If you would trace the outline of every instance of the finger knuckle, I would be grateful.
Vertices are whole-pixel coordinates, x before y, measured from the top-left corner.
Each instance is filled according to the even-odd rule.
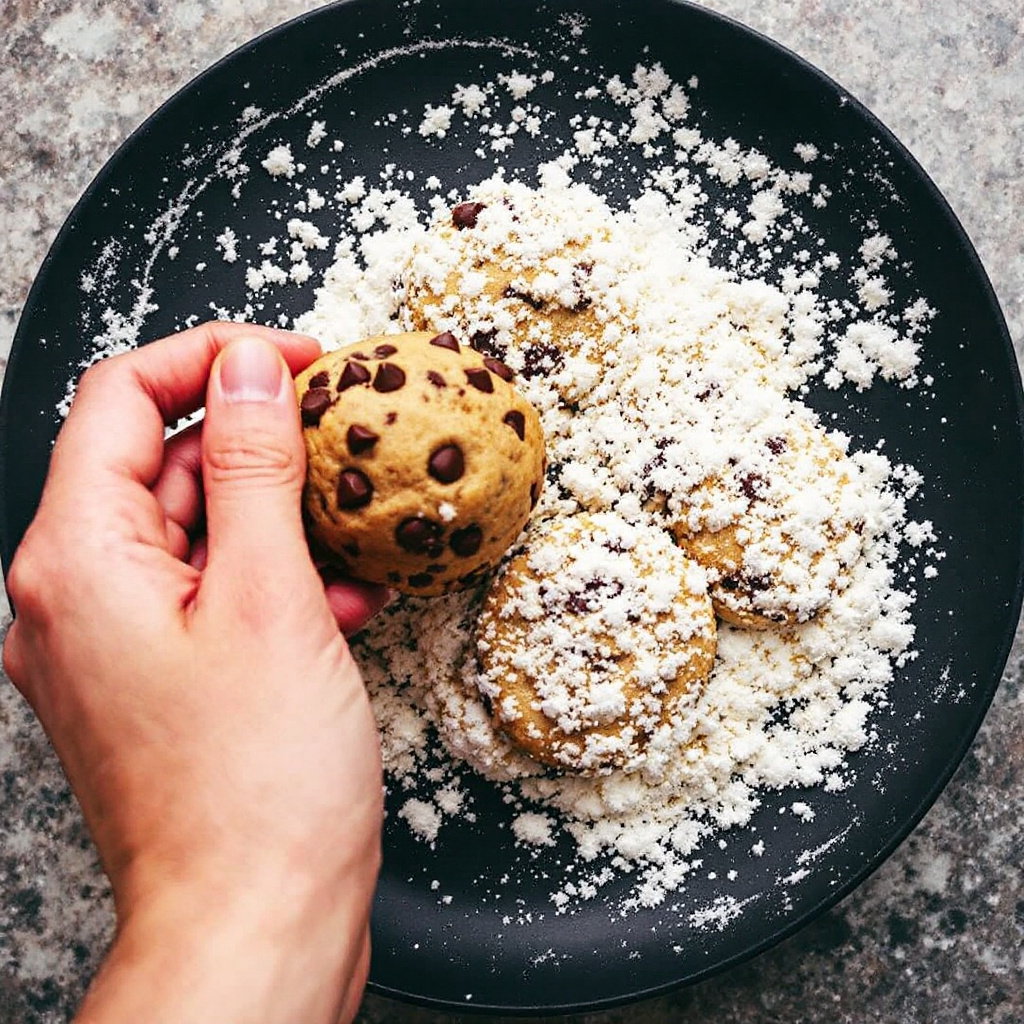
[[[7,592],[16,613],[21,618],[38,619],[44,616],[47,605],[46,599],[50,589],[47,583],[49,572],[48,559],[38,543],[28,534],[18,548],[9,570],[6,582]]]
[[[304,465],[294,452],[269,438],[249,437],[236,443],[210,446],[206,453],[206,465],[207,477],[209,484],[300,486],[304,477]]]
[[[21,662],[16,646],[17,632],[12,624],[4,640],[2,652],[2,662],[3,670],[11,681],[17,686],[21,679]]]
[[[88,367],[80,377],[77,388],[78,394],[86,393],[104,389],[119,378],[122,372],[120,361],[115,358],[107,358],[99,361]]]

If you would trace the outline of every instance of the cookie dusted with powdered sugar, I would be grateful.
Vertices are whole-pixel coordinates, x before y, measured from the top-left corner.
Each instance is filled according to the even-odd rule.
[[[330,550],[352,576],[419,595],[435,595],[473,584],[494,567],[520,533],[542,491],[545,468],[544,441],[537,413],[512,385],[513,373],[505,364],[468,347],[451,334],[423,332],[378,337],[325,354],[296,378],[308,460],[304,510],[311,537]]]
[[[497,728],[532,759],[556,768],[590,774],[641,764],[647,744],[659,733],[679,735],[712,669],[716,647],[716,625],[703,570],[674,544],[671,537],[653,521],[632,525],[613,513],[582,514],[547,520],[530,528],[527,544],[507,561],[487,596],[476,629],[476,643],[480,666],[478,685],[490,705]]]
[[[406,289],[402,316],[415,329],[448,329],[472,339],[473,344],[507,361],[526,377],[548,377],[567,398],[574,399],[589,389],[599,376],[605,348],[603,319],[595,306],[595,296],[605,293],[615,274],[601,254],[606,231],[593,231],[582,207],[568,216],[565,210],[550,208],[531,191],[504,183],[477,190],[474,199],[454,206],[449,217],[435,221],[403,273]],[[584,205],[586,192],[572,198]]]
[[[848,582],[850,568],[861,555],[865,508],[861,476],[837,440],[806,417],[789,415],[781,431],[750,437],[742,457],[732,459],[726,471],[706,481],[687,496],[683,512],[672,521],[672,530],[682,548],[708,571],[715,610],[725,620],[751,629],[805,622],[817,615]]]

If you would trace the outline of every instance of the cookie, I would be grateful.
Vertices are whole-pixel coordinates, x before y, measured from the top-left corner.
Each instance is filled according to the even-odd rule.
[[[403,274],[406,289],[403,312],[407,324],[419,330],[450,330],[470,339],[473,345],[502,359],[527,378],[549,377],[563,396],[573,401],[588,390],[599,376],[605,346],[602,339],[604,326],[595,314],[594,301],[599,286],[593,247],[600,239],[584,234],[566,237],[565,219],[547,208],[532,195],[520,195],[509,190],[455,206],[447,219],[434,223]]]
[[[793,415],[784,431],[751,445],[747,457],[729,467],[729,471],[703,483],[687,497],[684,513],[674,519],[670,527],[682,549],[707,570],[715,611],[724,620],[748,628],[786,627],[811,620],[846,583],[848,570],[860,555],[864,511],[856,468],[839,444],[811,420]]]
[[[513,373],[506,365],[467,346],[449,333],[422,332],[378,337],[324,355],[295,379],[309,464],[303,504],[311,540],[327,548],[351,576],[418,595],[435,595],[476,583],[494,567],[522,530],[541,493],[546,469],[544,443],[538,415],[512,384]]]
[[[670,535],[653,522],[633,526],[613,513],[582,513],[532,524],[521,549],[506,561],[485,599],[476,630],[480,690],[490,704],[495,725],[519,749],[546,766],[587,774],[600,774],[615,768],[635,768],[642,763],[646,747],[660,733],[672,733],[678,742],[679,725],[693,707],[712,668],[716,647],[716,624],[704,572],[675,545]]]

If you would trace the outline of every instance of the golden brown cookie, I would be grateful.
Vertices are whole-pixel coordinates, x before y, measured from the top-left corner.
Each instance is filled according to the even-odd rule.
[[[468,347],[449,333],[423,332],[379,337],[325,354],[296,378],[308,459],[304,509],[311,537],[331,551],[352,576],[419,595],[436,595],[476,582],[497,563],[522,530],[543,488],[545,465],[544,442],[537,412],[514,388],[509,367]]]
[[[751,629],[795,624],[811,620],[846,583],[848,567],[860,556],[863,515],[855,468],[840,445],[808,418],[791,416],[785,432],[763,439],[759,445],[751,444],[749,457],[731,466],[728,472],[706,481],[687,497],[685,513],[675,518],[670,527],[681,547],[708,571],[715,610],[725,620]]]
[[[409,325],[419,330],[450,330],[470,339],[475,346],[507,361],[526,377],[542,376],[553,379],[560,392],[574,399],[591,386],[601,367],[604,325],[595,314],[594,236],[566,234],[566,219],[537,200],[536,196],[504,193],[454,206],[449,219],[434,224],[406,269],[404,315]]]
[[[481,669],[478,685],[491,706],[495,724],[516,746],[538,762],[565,770],[594,774],[616,767],[637,767],[650,740],[661,731],[669,731],[696,699],[713,666],[716,644],[716,625],[703,571],[683,553],[657,524],[631,525],[613,513],[584,514],[555,518],[530,527],[524,546],[507,561],[488,594],[477,625],[476,642]]]

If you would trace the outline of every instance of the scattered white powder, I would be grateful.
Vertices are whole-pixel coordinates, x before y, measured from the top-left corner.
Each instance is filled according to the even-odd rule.
[[[450,129],[454,112],[452,108],[446,105],[433,106],[428,103],[425,107],[423,118],[419,126],[418,131],[421,136],[434,136],[438,138],[444,138]]]
[[[309,221],[293,218],[287,222],[287,229],[289,236],[295,240],[302,250],[308,250],[313,249],[324,250],[328,247],[329,239],[320,232],[316,225]]]
[[[282,285],[288,282],[289,278],[287,271],[265,259],[264,259],[258,268],[251,266],[246,269],[246,286],[254,291],[259,291],[267,285]]]
[[[270,176],[278,177],[283,176],[291,179],[296,173],[296,164],[292,155],[290,144],[282,144],[272,148],[261,163]]]
[[[858,556],[839,577],[822,613],[787,629],[757,631],[720,624],[716,665],[687,725],[685,742],[655,746],[644,768],[592,776],[545,776],[495,731],[491,713],[480,697],[472,636],[475,595],[395,603],[355,643],[378,718],[390,789],[402,800],[397,815],[417,837],[443,848],[446,819],[473,820],[473,801],[457,780],[469,767],[493,781],[511,807],[509,829],[518,842],[538,850],[569,839],[578,853],[563,875],[547,867],[554,911],[572,914],[625,872],[635,881],[619,912],[659,905],[701,868],[703,847],[749,821],[767,791],[800,786],[802,799],[789,805],[794,827],[816,815],[809,791],[842,789],[856,768],[851,753],[873,742],[872,720],[902,659],[912,656],[911,598],[897,584],[900,541],[927,555],[926,580],[936,573],[933,524],[907,520],[907,503],[924,483],[911,467],[895,467],[878,451],[826,429],[799,400],[810,386],[869,388],[879,378],[911,388],[918,383],[920,340],[936,312],[919,296],[905,299],[907,275],[888,238],[872,226],[856,254],[841,255],[809,229],[805,212],[825,208],[831,193],[807,172],[773,165],[762,152],[704,136],[692,112],[696,78],[680,86],[657,65],[594,84],[578,96],[578,113],[561,123],[542,93],[558,76],[534,68],[456,87],[413,119],[395,113],[386,123],[431,146],[459,131],[480,134],[477,185],[451,194],[435,174],[425,180],[426,198],[402,191],[413,172],[392,166],[349,168],[322,191],[309,187],[301,207],[289,190],[286,208],[324,212],[323,226],[273,210],[288,236],[243,244],[229,227],[216,240],[225,261],[243,260],[248,304],[223,316],[270,319],[273,290],[305,284],[314,276],[305,254],[335,246],[312,309],[295,324],[332,346],[409,326],[403,303],[407,279],[441,273],[447,261],[436,240],[454,202],[479,196],[482,201],[513,192],[517,201],[554,204],[553,237],[518,256],[545,268],[528,283],[531,299],[563,312],[585,304],[597,326],[558,359],[544,348],[544,318],[474,308],[468,316],[485,341],[506,344],[520,384],[543,417],[554,473],[537,515],[608,509],[653,529],[647,484],[672,514],[698,474],[737,457],[750,463],[749,489],[756,495],[763,451],[754,452],[752,425],[800,419],[831,439],[856,483],[849,499],[861,523]],[[153,260],[169,254],[190,206],[212,179],[192,181],[146,236],[153,247],[128,313],[106,309],[92,331],[97,358],[133,345],[152,307],[149,278]],[[241,189],[247,138],[280,116],[252,108],[215,171]],[[543,133],[563,151],[545,170],[518,175],[519,146]],[[284,186],[305,169],[283,143],[253,160]],[[724,927],[745,905],[723,896],[691,916],[694,927]],[[100,295],[118,262],[113,252],[85,274],[81,285]],[[613,210],[597,186],[615,177],[632,199]],[[292,110],[292,114],[359,69],[345,69]],[[820,157],[810,142],[794,146],[795,159],[808,166]],[[326,125],[313,121],[305,142],[312,149],[326,137]],[[426,41],[381,57],[380,62],[439,46]],[[509,343],[526,324],[534,350]],[[437,313],[463,330],[455,304]],[[482,284],[462,272],[463,296]],[[850,301],[829,299],[835,283],[845,287]],[[528,923],[530,915],[514,909],[504,922]],[[717,497],[702,514],[729,513]],[[588,270],[580,272],[574,253],[586,249]],[[748,848],[755,859],[766,853],[763,838]]]
[[[224,261],[230,263],[236,262],[238,258],[238,252],[237,247],[238,239],[236,234],[233,229],[229,227],[225,227],[223,231],[216,239],[216,245],[221,250]]]
[[[721,931],[732,921],[741,915],[746,905],[753,901],[756,896],[744,901],[740,901],[730,896],[720,896],[707,906],[690,915],[690,924],[696,928],[712,928]]]
[[[456,106],[460,107],[464,115],[468,118],[474,117],[485,109],[487,97],[487,92],[475,83],[468,86],[458,85],[452,95],[452,103]]]
[[[288,272],[289,280],[298,285],[304,284],[311,278],[313,273],[312,268],[308,262],[303,260],[294,263]]]
[[[398,813],[408,824],[411,830],[419,837],[429,842],[433,842],[437,838],[442,822],[442,817],[438,809],[431,804],[415,798],[411,798],[403,804]]]
[[[805,821],[810,821],[814,819],[816,815],[812,807],[803,801],[793,802],[790,808],[791,812],[798,817]]]
[[[862,258],[868,267],[876,267],[886,259],[893,259],[895,255],[890,238],[884,235],[876,234],[864,240],[859,251]]]
[[[928,520],[921,522],[908,521],[905,526],[904,531],[904,536],[908,544],[914,547],[919,547],[925,543],[936,540],[932,523]]]
[[[819,154],[818,148],[813,143],[799,143],[794,146],[794,152],[803,162],[808,163],[812,162],[818,158]]]
[[[512,830],[517,839],[528,844],[538,846],[549,846],[554,845],[553,830],[555,824],[552,818],[548,815],[531,812],[524,812],[512,820]]]
[[[365,195],[351,221],[369,227],[389,218],[392,226],[346,239],[311,311],[296,324],[332,345],[403,327],[405,285],[395,289],[395,269],[405,266],[405,280],[437,285],[437,307],[424,306],[435,328],[482,336],[520,373],[520,386],[541,412],[557,484],[544,492],[538,517],[613,506],[647,529],[659,529],[640,506],[649,486],[667,492],[669,507],[717,466],[743,461],[755,475],[791,416],[814,421],[792,393],[822,368],[823,304],[808,281],[784,288],[718,268],[702,253],[703,236],[694,228],[690,190],[642,192],[627,211],[614,212],[598,195],[550,164],[536,189],[497,177],[469,191],[468,198],[485,204],[472,238],[512,251],[511,223],[541,225],[543,232],[518,229],[523,261],[537,271],[514,309],[503,309],[463,273],[459,299],[446,298],[446,282],[463,256],[446,232],[447,204],[434,206],[429,232],[396,192]],[[894,588],[894,564],[905,503],[887,460],[876,452],[848,451],[846,471],[855,482],[849,513],[860,524],[853,563],[819,616],[787,630],[756,631],[720,624],[716,665],[684,729],[653,742],[642,767],[588,777],[544,775],[498,733],[480,695],[472,642],[459,623],[475,616],[473,594],[398,604],[376,620],[357,643],[385,738],[385,760],[401,779],[435,752],[431,731],[436,729],[453,755],[509,789],[527,807],[514,819],[513,832],[521,842],[553,840],[552,825],[537,831],[539,814],[573,838],[583,862],[609,854],[637,880],[624,908],[656,906],[685,881],[700,845],[718,831],[746,823],[760,804],[761,788],[835,786],[847,754],[871,742],[867,719],[893,676],[894,662],[911,644],[910,599]],[[902,343],[894,327],[874,322],[872,339],[854,323],[836,340],[837,360],[844,359],[843,339],[852,335],[870,368],[846,367],[853,383],[867,385],[876,372],[906,380],[917,360],[892,358]],[[540,301],[569,309],[583,305],[602,331],[574,339],[561,368],[551,360],[547,321],[533,309]],[[555,909],[567,913],[580,898],[577,882],[554,886]],[[777,192],[756,207],[766,224],[786,214]],[[413,748],[390,724],[420,719]],[[814,809],[800,801],[793,815],[810,821]]]
[[[325,121],[315,120],[311,126],[306,139],[306,145],[310,148],[315,148],[327,136],[326,125]]]
[[[532,76],[516,72],[500,79],[514,99],[521,100],[525,98],[536,86],[536,79]]]

